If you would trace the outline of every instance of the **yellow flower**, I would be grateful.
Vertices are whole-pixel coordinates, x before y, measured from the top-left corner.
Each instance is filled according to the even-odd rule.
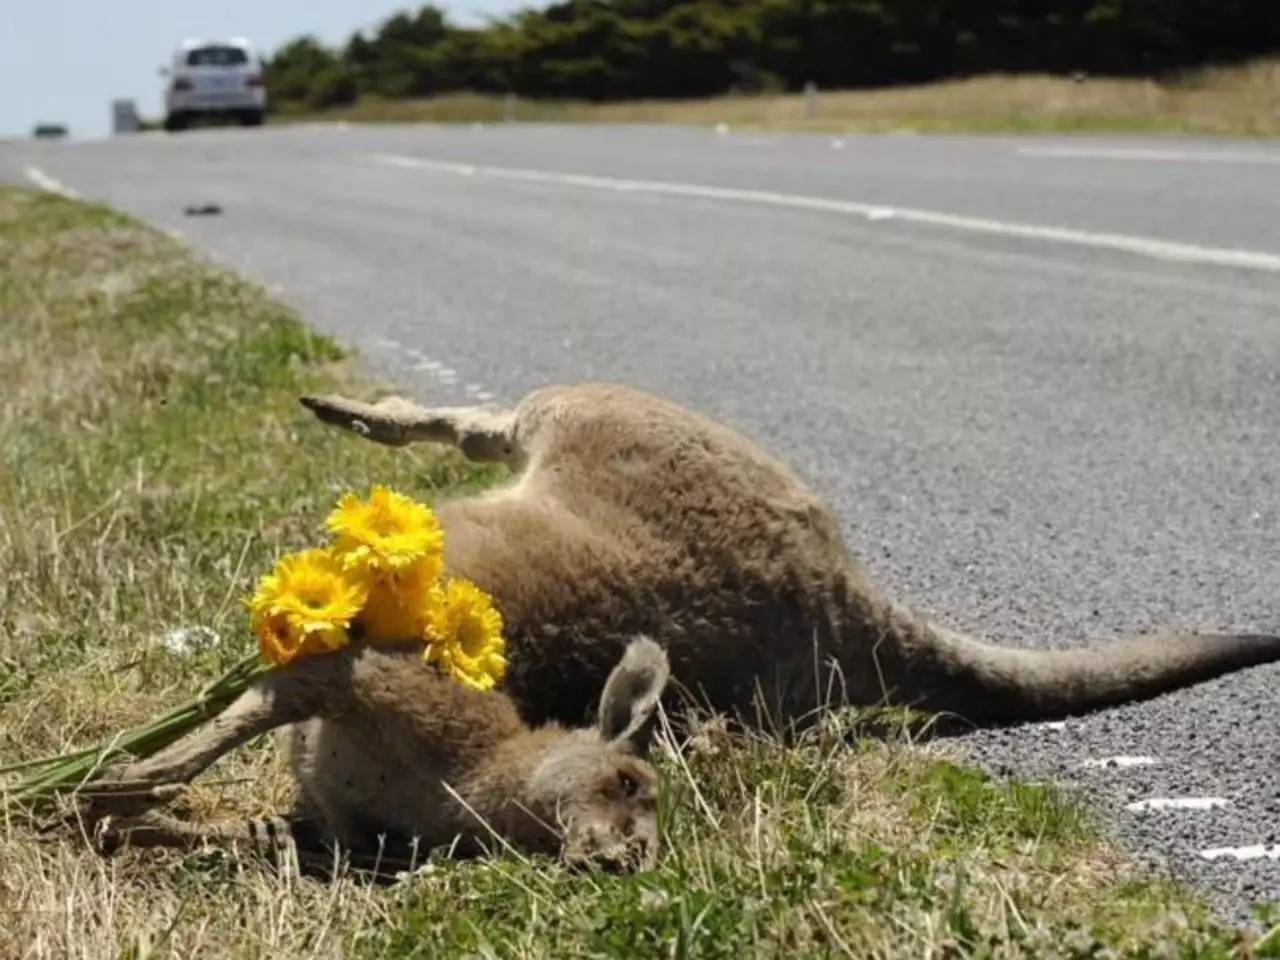
[[[376,573],[396,572],[418,563],[429,563],[435,577],[441,571],[444,536],[436,517],[430,508],[383,486],[374,486],[367,501],[351,493],[344,494],[327,520],[327,526],[337,537],[336,548],[346,566]]]
[[[349,642],[347,627],[366,601],[369,590],[367,578],[358,572],[345,570],[340,560],[329,550],[307,550],[282,557],[272,573],[262,577],[249,603],[252,629],[259,639],[263,657],[270,662],[283,666],[299,656],[339,649]]]
[[[356,624],[362,628],[364,638],[372,642],[408,640],[421,640],[424,636],[428,608],[433,599],[433,590],[437,585],[439,565],[428,561],[420,561],[397,573],[379,574],[372,579],[368,598],[363,609],[356,619]]]
[[[350,641],[344,628],[337,627],[319,631],[307,632],[286,613],[265,615],[256,622],[255,631],[259,639],[261,654],[264,660],[277,665],[284,665],[299,657],[325,653],[345,646]]]
[[[453,578],[445,586],[434,588],[432,601],[428,606],[426,636],[428,645],[423,658],[429,662],[438,664],[457,681],[473,689],[488,690],[504,677],[507,665],[504,655],[503,622],[490,597],[470,582]]]

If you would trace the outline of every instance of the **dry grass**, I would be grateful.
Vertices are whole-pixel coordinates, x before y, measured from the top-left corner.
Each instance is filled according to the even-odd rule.
[[[1182,133],[1251,136],[1280,136],[1280,60],[1272,59],[1241,66],[1205,69],[1173,80],[1092,78],[1082,83],[1045,75],[991,75],[911,87],[822,92],[815,115],[810,115],[803,95],[731,96],[695,100],[647,101],[595,104],[567,101],[519,100],[514,113],[520,121],[623,123],[728,124],[731,128],[834,132],[1105,132]],[[378,122],[500,122],[506,111],[501,97],[460,94],[422,100],[368,100],[308,118]]]
[[[687,744],[663,744],[663,828],[669,851],[657,871],[634,877],[569,874],[554,864],[508,856],[465,863],[436,859],[392,887],[305,880],[211,851],[187,855],[141,851],[102,858],[72,829],[39,833],[19,809],[4,807],[0,828],[0,957],[632,957],[947,957],[1250,956],[1280,953],[1280,932],[1261,940],[1221,927],[1178,888],[1141,879],[1092,832],[1080,813],[1043,788],[995,783],[901,737],[856,744],[856,713],[836,713],[797,744],[731,736],[712,723]],[[311,335],[257,289],[197,262],[173,242],[102,209],[14,191],[0,191],[0,377],[0,570],[0,765],[82,744],[157,713],[235,660],[248,645],[238,599],[275,551],[307,542],[337,491],[378,479],[427,496],[493,481],[454,457],[416,450],[384,451],[314,424],[295,407],[297,392],[336,388],[347,375],[332,344]],[[180,801],[190,816],[209,819],[283,811],[292,791],[269,738],[228,758]],[[157,640],[177,626],[214,629],[223,641],[180,653]]]

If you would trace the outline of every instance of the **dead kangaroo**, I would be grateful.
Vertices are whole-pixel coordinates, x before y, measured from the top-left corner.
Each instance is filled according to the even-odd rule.
[[[1249,665],[1280,659],[1280,636],[1176,634],[1140,637],[1092,649],[1041,651],[991,646],[931,623],[879,593],[846,546],[832,512],[783,465],[730,429],[650,395],[620,386],[587,384],[536,390],[511,410],[476,408],[425,409],[397,397],[368,404],[333,396],[302,399],[319,418],[386,445],[426,441],[457,445],[472,460],[504,462],[517,472],[514,483],[495,492],[442,504],[436,511],[446,531],[446,565],[491,593],[504,614],[512,669],[504,685],[528,721],[580,722],[629,636],[645,632],[668,651],[674,681],[714,709],[752,719],[763,705],[774,720],[799,721],[832,700],[868,705],[890,703],[948,712],[978,723],[1053,717],[1153,695]]]
[[[571,865],[626,870],[651,865],[658,849],[656,774],[644,759],[669,671],[665,653],[649,639],[633,639],[603,686],[598,719],[593,728],[570,730],[552,724],[530,729],[504,693],[470,691],[421,661],[420,646],[355,646],[331,655],[303,659],[264,676],[214,720],[150,758],[131,764],[86,789],[107,845],[172,846],[240,842],[269,854],[286,847],[318,867],[332,866],[334,840],[356,866],[384,874],[413,862],[413,852],[448,846],[464,854],[508,844],[519,851],[560,855]],[[291,765],[302,794],[302,815],[290,823],[282,821],[195,825],[146,809],[168,797],[166,786],[188,782],[220,757],[257,736],[291,723]]]
[[[1088,650],[1034,651],[991,646],[930,623],[879,593],[845,545],[833,514],[786,467],[728,428],[642,392],[617,386],[583,385],[533,391],[512,411],[475,408],[425,409],[395,397],[372,405],[337,397],[303,398],[320,419],[389,445],[426,441],[454,444],[473,460],[506,462],[517,474],[506,488],[437,506],[446,534],[446,567],[490,592],[504,616],[510,669],[501,694],[475,694],[445,680],[409,655],[366,648],[300,662],[270,675],[205,728],[97,787],[98,802],[118,811],[136,788],[154,803],[156,785],[187,781],[224,753],[267,729],[295,723],[294,770],[326,836],[360,850],[379,834],[439,843],[483,840],[482,821],[508,842],[526,849],[561,850],[570,860],[645,862],[656,846],[654,773],[639,759],[668,672],[698,702],[743,719],[802,723],[832,701],[864,705],[903,704],[986,722],[1051,717],[1152,695],[1249,665],[1280,659],[1280,637],[1178,634],[1142,637]],[[120,827],[135,842],[184,842],[195,838],[248,839],[247,828],[196,828],[146,813]],[[598,728],[584,733],[530,725],[582,723],[603,688]]]

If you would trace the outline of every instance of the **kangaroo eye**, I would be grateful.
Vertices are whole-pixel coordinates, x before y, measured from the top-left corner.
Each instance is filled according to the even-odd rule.
[[[625,771],[620,771],[618,775],[618,782],[624,794],[628,796],[633,796],[639,791],[639,780],[632,774]]]

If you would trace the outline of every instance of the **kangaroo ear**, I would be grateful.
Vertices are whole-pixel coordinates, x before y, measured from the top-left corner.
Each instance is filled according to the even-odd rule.
[[[598,729],[602,739],[638,754],[646,753],[653,732],[659,702],[669,677],[668,659],[661,647],[651,639],[641,636],[630,643],[622,659],[609,676],[602,693],[598,722]]]

